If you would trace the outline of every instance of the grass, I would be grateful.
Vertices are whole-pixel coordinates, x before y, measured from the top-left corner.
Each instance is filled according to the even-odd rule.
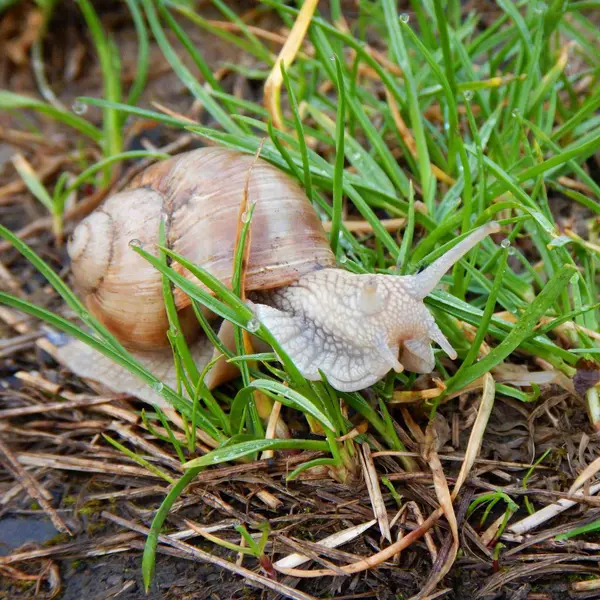
[[[425,301],[460,356],[456,366],[437,360],[446,389],[433,406],[515,356],[543,360],[559,373],[573,378],[579,358],[598,356],[598,292],[600,188],[590,169],[600,146],[600,63],[587,10],[596,3],[553,1],[548,4],[500,1],[497,22],[480,31],[478,13],[461,14],[459,2],[412,3],[417,21],[397,13],[395,1],[361,2],[358,18],[352,26],[314,14],[302,52],[281,72],[282,94],[288,101],[281,128],[272,126],[277,116],[255,102],[226,92],[186,33],[192,25],[237,45],[261,65],[252,76],[265,79],[277,63],[273,49],[221,2],[214,2],[235,29],[218,28],[186,3],[167,0],[127,0],[139,42],[137,75],[126,94],[121,88],[118,51],[89,0],[79,0],[101,67],[104,86],[103,98],[81,97],[78,102],[103,108],[103,128],[44,101],[0,91],[0,108],[14,112],[33,110],[68,127],[102,150],[103,158],[67,185],[62,178],[50,194],[27,168],[18,169],[30,190],[51,212],[60,231],[65,198],[90,180],[100,187],[110,184],[111,170],[121,161],[162,154],[123,150],[128,119],[144,118],[245,153],[256,153],[300,181],[319,215],[331,222],[331,245],[341,266],[358,273],[377,272],[411,274],[440,255],[473,227],[497,218],[508,244],[487,240],[457,265],[441,287]],[[163,245],[158,259],[140,247],[132,247],[161,271],[173,350],[180,375],[179,389],[171,389],[150,373],[96,321],[59,277],[30,248],[2,226],[0,234],[39,269],[79,318],[79,325],[3,292],[0,302],[30,314],[89,344],[154,387],[180,414],[185,426],[186,445],[177,442],[161,411],[143,415],[149,427],[160,421],[186,471],[172,488],[154,518],[144,556],[145,585],[150,586],[158,537],[172,503],[201,470],[218,463],[257,458],[262,451],[282,449],[317,450],[326,456],[300,466],[289,478],[312,466],[326,464],[341,481],[350,476],[356,460],[353,440],[339,441],[355,427],[340,408],[339,397],[366,421],[384,446],[392,450],[404,449],[384,402],[395,388],[412,389],[414,374],[392,374],[373,388],[377,403],[368,402],[361,393],[336,394],[327,383],[307,382],[264,326],[255,322],[238,289],[229,290],[209,273]],[[179,328],[172,298],[173,285],[191,296],[200,319],[202,305],[233,323],[238,331],[238,357],[220,346],[220,350],[244,366],[236,392],[213,394],[202,384],[202,365],[194,365]],[[209,125],[191,125],[188,120],[137,106],[147,84],[150,34],[183,85],[207,112]],[[322,434],[322,439],[264,439],[264,424],[257,410],[258,393],[304,414],[312,432]],[[590,239],[584,240],[558,226],[550,199],[560,197],[587,210]],[[270,354],[251,354],[243,345],[242,331],[252,332],[272,346],[281,363]],[[262,0],[259,10],[275,12],[291,28],[299,10],[272,0]],[[529,403],[539,397],[539,388],[529,393],[507,384],[497,384],[495,393]],[[344,224],[344,209],[370,223],[372,234],[352,234]],[[506,520],[515,510],[511,497],[492,493],[471,505],[488,504],[484,518],[500,499],[507,504]],[[215,443],[212,452],[197,456],[195,430],[202,429]],[[380,216],[408,218],[400,237],[385,230]],[[189,269],[213,294],[183,278],[172,266],[174,261]],[[595,427],[600,425],[598,393],[591,387],[587,399]],[[367,28],[376,32],[382,48],[376,53],[365,37]],[[466,342],[464,323],[476,327],[474,340]],[[183,64],[182,52],[189,53],[198,75]],[[239,280],[244,244],[233,263]],[[558,339],[557,330],[565,321],[574,325]],[[480,346],[486,339],[492,349],[481,358]],[[107,441],[131,455],[127,448],[109,437]],[[576,69],[566,69],[573,58],[583,63]],[[261,555],[264,544],[250,550]],[[241,227],[247,234],[251,219]],[[243,66],[229,65],[243,74]]]

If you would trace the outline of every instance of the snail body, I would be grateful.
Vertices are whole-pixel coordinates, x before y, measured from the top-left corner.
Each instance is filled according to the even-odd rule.
[[[256,203],[251,225],[251,243],[246,275],[248,302],[257,317],[270,331],[306,378],[317,381],[323,372],[334,387],[342,391],[355,391],[372,385],[392,369],[431,372],[435,364],[430,341],[436,341],[452,359],[457,355],[422,302],[449,268],[485,236],[500,229],[494,222],[477,229],[422,272],[411,276],[353,274],[337,267],[321,222],[299,184],[267,162],[228,149],[211,147],[195,150],[155,164],[137,176],[125,190],[107,199],[103,205],[78,225],[68,245],[75,285],[90,311],[131,351],[165,351],[165,360],[172,363],[167,338],[168,323],[164,306],[160,273],[129,247],[140,243],[149,252],[156,253],[160,223],[164,220],[166,245],[230,286],[239,210],[246,186],[249,203]],[[192,339],[199,330],[188,298],[178,289],[174,296],[185,335]],[[198,284],[193,276],[175,263],[174,267]]]

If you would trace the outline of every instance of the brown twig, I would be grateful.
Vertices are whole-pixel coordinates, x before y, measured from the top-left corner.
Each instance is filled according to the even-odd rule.
[[[41,490],[41,484],[35,480],[35,478],[23,468],[18,459],[4,442],[0,438],[0,452],[7,458],[9,469],[12,471],[15,478],[23,487],[32,499],[36,500],[50,519],[55,528],[62,533],[73,535],[71,531],[48,501],[45,494]]]

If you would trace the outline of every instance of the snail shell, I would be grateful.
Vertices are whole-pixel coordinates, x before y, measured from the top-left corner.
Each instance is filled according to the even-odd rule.
[[[168,346],[168,322],[163,302],[161,274],[129,246],[137,243],[156,256],[161,219],[165,221],[167,246],[217,277],[227,286],[231,285],[238,213],[246,184],[248,188],[248,203],[256,203],[252,221],[252,236],[246,278],[246,291],[273,289],[288,285],[314,270],[335,265],[335,259],[318,217],[300,186],[284,173],[266,162],[225,148],[210,147],[191,151],[153,165],[137,176],[125,190],[107,199],[103,205],[78,225],[68,245],[75,285],[89,310],[129,349],[144,350]],[[190,339],[199,329],[188,298],[177,288],[174,293],[182,329]],[[173,265],[186,277],[201,285],[191,274],[178,265]]]

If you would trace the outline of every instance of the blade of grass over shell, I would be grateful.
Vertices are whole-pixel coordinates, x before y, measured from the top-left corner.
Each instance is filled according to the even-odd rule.
[[[186,372],[186,379],[189,379],[189,384],[185,386],[190,393],[190,387],[196,387],[199,377],[199,373],[191,354],[186,339],[182,332],[181,326],[171,284],[168,278],[163,273],[162,278],[162,292],[165,310],[169,324],[169,333],[173,342],[173,348],[181,362]],[[161,246],[166,245],[166,230],[165,219],[161,220],[158,239]],[[159,258],[164,265],[167,266],[167,257],[163,252],[159,252]]]
[[[255,163],[253,162],[248,168],[246,175],[246,180],[238,214],[238,223],[234,248],[232,281],[231,285],[233,293],[241,300],[245,300],[246,280],[246,272],[250,252],[252,219],[256,206],[256,202],[249,198],[248,187],[252,169]],[[263,413],[269,413],[272,407],[267,399],[252,394],[249,399],[248,414],[253,434],[259,437],[264,437],[264,429],[260,418],[258,402],[262,404]],[[239,327],[235,326],[234,333],[236,348],[238,355],[252,351],[252,347],[248,332]],[[245,387],[249,386],[251,381],[248,362],[242,362],[238,366],[242,375],[242,380]],[[260,146],[255,157],[257,161],[262,146]]]
[[[236,325],[244,327],[252,316],[250,309],[241,303],[222,283],[209,273],[194,265],[179,255],[164,246],[159,246],[159,249],[189,271],[212,291],[218,290],[219,300],[205,290],[194,284],[183,275],[172,268],[163,264],[161,260],[139,247],[132,248],[150,263],[159,271],[166,276],[187,295],[201,303],[214,313],[229,320]]]
[[[193,264],[180,255],[165,247],[159,248],[188,271],[219,297],[219,301],[209,293],[191,282],[182,275],[173,269],[162,265],[158,259],[138,247],[133,249],[140,254],[191,298],[197,301],[216,314],[247,330],[248,324],[254,317],[251,309],[226,287],[222,282],[202,268]],[[285,367],[286,371],[300,388],[305,388],[307,384],[303,377],[276,340],[265,327],[261,324],[258,330],[250,332],[261,338],[272,346]]]
[[[364,219],[370,224],[377,236],[390,252],[395,259],[399,251],[398,245],[377,217],[372,209],[361,194],[346,180],[344,187],[344,193],[354,204]],[[228,136],[215,130],[193,126],[188,129],[209,139],[213,139],[226,146],[246,152],[255,152],[259,142],[251,138],[243,138],[239,136]],[[285,169],[286,163],[279,155],[275,156],[269,146],[265,144],[262,156],[277,165]],[[325,173],[319,168],[313,168],[313,179],[326,182],[327,188],[331,186],[333,174]],[[397,198],[392,198],[369,185],[367,191],[395,203],[399,202]],[[420,223],[428,223],[432,222],[425,215],[418,213],[417,218]],[[345,180],[352,179],[346,171]]]

